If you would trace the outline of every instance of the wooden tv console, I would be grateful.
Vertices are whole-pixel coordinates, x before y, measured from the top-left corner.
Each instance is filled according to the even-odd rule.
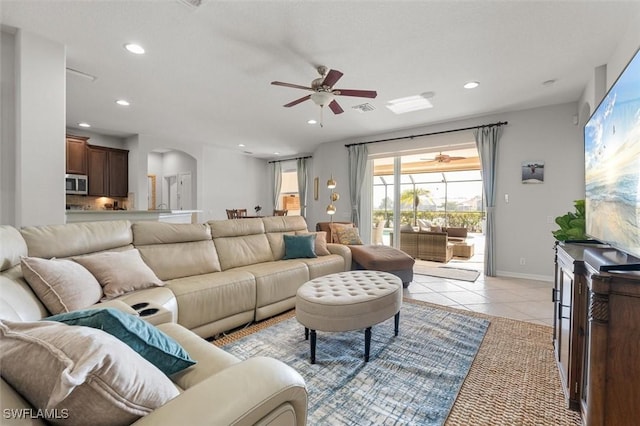
[[[555,269],[555,283],[553,293],[553,300],[555,304],[554,331],[554,349],[568,407],[581,411],[583,425],[631,425],[640,421],[640,272],[600,272],[601,266],[636,263],[640,261],[611,248],[595,244],[556,244]]]

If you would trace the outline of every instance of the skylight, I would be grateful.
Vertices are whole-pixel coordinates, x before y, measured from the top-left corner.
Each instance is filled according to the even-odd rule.
[[[433,104],[427,99],[433,96],[432,91],[424,94],[401,98],[389,101],[385,106],[396,114],[402,114],[425,109],[432,108]]]

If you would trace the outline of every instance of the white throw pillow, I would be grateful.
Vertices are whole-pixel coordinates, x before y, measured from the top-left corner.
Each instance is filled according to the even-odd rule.
[[[430,229],[432,225],[430,221],[429,220],[421,219],[417,219],[420,231],[430,231]]]
[[[155,286],[163,286],[164,284],[144,262],[138,250],[132,249],[119,252],[106,252],[73,258],[93,274],[103,288],[105,298],[110,299],[124,294],[133,291]]]
[[[29,322],[15,322],[1,320],[0,325],[0,363],[2,367],[2,376],[9,384],[38,410],[50,410],[60,418],[51,422],[67,425],[128,425],[179,395],[179,391],[166,375],[118,339],[98,329],[47,321]]]
[[[103,295],[102,287],[91,273],[81,265],[71,260],[59,259],[47,259],[31,257],[22,257],[21,262],[21,267],[24,278],[40,300],[51,314],[63,313],[85,308],[98,302]]]

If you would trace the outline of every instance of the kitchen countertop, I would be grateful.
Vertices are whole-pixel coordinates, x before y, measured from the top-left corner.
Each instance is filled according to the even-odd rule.
[[[167,209],[151,210],[92,210],[81,210],[67,209],[65,213],[71,213],[75,214],[79,213],[84,214],[102,214],[106,213],[115,214],[121,213],[138,214],[176,214],[197,213],[201,213],[203,210],[171,210]]]
[[[197,223],[197,214],[202,212],[202,210],[178,210],[162,209],[160,210],[66,210],[66,223],[94,221],[120,220],[141,221],[155,221],[177,223]]]

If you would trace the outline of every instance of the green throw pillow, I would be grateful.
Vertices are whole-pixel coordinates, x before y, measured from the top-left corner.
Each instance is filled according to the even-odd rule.
[[[284,235],[285,252],[284,259],[307,258],[316,258],[317,256],[315,252],[315,234],[310,234],[308,235]]]
[[[44,320],[61,322],[69,325],[84,326],[100,329],[122,341],[168,376],[184,369],[196,363],[189,355],[175,340],[147,322],[133,315],[111,308],[91,309],[73,311],[44,318]]]

